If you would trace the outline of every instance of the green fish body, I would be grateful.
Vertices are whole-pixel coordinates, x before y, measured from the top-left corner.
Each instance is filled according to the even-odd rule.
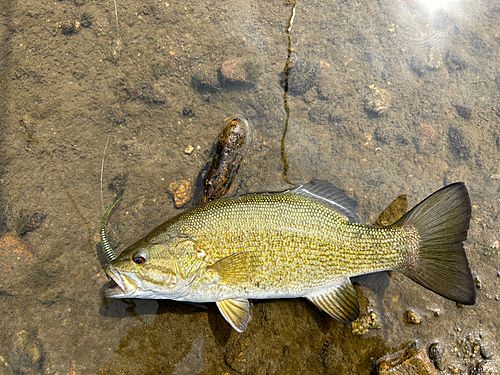
[[[470,215],[470,203],[465,185],[460,183],[450,185],[433,194],[392,225],[381,227],[360,224],[354,212],[353,202],[342,192],[325,181],[315,181],[286,192],[254,194],[217,200],[182,213],[159,226],[144,238],[122,252],[106,269],[107,274],[118,284],[105,292],[109,298],[150,298],[197,302],[216,302],[225,319],[239,332],[245,330],[250,319],[250,299],[287,298],[305,297],[333,317],[342,321],[353,321],[359,314],[358,300],[349,277],[386,270],[400,271],[424,286],[450,299],[465,304],[472,304],[475,300],[475,290],[462,243],[466,238]]]

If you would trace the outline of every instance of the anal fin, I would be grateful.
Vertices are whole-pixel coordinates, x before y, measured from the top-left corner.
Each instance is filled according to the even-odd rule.
[[[311,294],[305,297],[319,308],[324,311],[337,320],[344,322],[350,322],[358,318],[359,314],[359,305],[356,292],[349,278],[347,278],[337,286],[332,289],[325,292]]]
[[[249,301],[245,299],[226,299],[224,300],[215,301],[219,309],[219,310],[227,322],[237,331],[241,333],[246,329],[248,324],[251,319],[250,309],[251,305]]]

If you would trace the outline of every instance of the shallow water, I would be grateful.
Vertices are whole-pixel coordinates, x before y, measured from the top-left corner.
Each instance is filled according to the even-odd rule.
[[[0,4],[0,149],[0,253],[4,260],[0,265],[0,374],[194,374],[369,373],[376,359],[416,339],[426,348],[437,339],[445,348],[443,373],[467,373],[479,365],[499,372],[499,220],[500,76],[498,72],[500,8],[493,0],[419,1],[297,1],[292,20],[293,1],[236,1],[176,2],[117,0],[116,12],[112,2],[73,0],[49,2],[4,0]],[[107,136],[111,135],[104,175],[104,204],[112,203],[111,182],[124,188],[125,198],[110,220],[111,241],[120,250],[178,211],[166,191],[169,183],[183,178],[194,182],[226,118],[235,114],[246,115],[252,126],[251,145],[238,174],[239,193],[280,190],[316,178],[328,179],[358,201],[360,217],[371,223],[392,199],[405,192],[413,205],[448,182],[465,181],[473,203],[473,218],[465,247],[479,287],[477,305],[461,308],[397,274],[360,279],[365,308],[376,313],[382,326],[363,335],[354,334],[351,325],[338,323],[302,299],[255,302],[255,315],[244,335],[232,331],[213,305],[201,306],[168,301],[108,301],[101,294],[106,281],[95,252],[102,212],[100,197],[100,167]],[[421,316],[421,324],[408,324],[402,317],[410,307]],[[289,67],[287,92],[280,83],[285,65]],[[220,67],[238,83],[220,79]],[[189,144],[195,149],[189,156],[184,151]]]

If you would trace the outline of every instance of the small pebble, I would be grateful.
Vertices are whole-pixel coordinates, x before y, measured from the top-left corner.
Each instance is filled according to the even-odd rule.
[[[472,112],[473,111],[469,108],[461,105],[453,104],[454,107],[458,115],[465,120],[469,120],[471,116]]]
[[[194,117],[195,115],[195,114],[192,108],[188,107],[184,107],[182,110],[182,115],[185,117]]]
[[[414,324],[417,325],[421,323],[422,322],[422,318],[420,314],[414,310],[413,309],[409,309],[405,311],[404,316],[405,321],[410,324]]]
[[[390,102],[390,95],[388,91],[384,89],[378,87],[373,84],[369,86],[370,91],[365,99],[365,109],[370,113],[379,116],[386,112],[389,106]]]
[[[481,289],[482,287],[482,283],[480,279],[479,279],[477,275],[474,275],[474,278],[473,278],[475,285],[477,289]]]
[[[492,351],[489,346],[488,346],[483,343],[481,343],[480,346],[480,353],[483,359],[491,359],[493,358],[493,354]]]
[[[445,367],[445,365],[443,359],[445,352],[444,353],[444,348],[442,344],[438,342],[434,342],[429,346],[428,350],[428,354],[429,358],[433,363],[438,370],[443,371]]]
[[[470,153],[469,148],[467,144],[466,137],[459,128],[455,127],[449,127],[447,133],[449,149],[452,155],[457,159],[466,160],[470,158]]]
[[[88,28],[92,26],[93,20],[93,16],[88,13],[83,13],[80,18],[80,23],[82,27]]]
[[[172,195],[174,201],[174,205],[176,208],[180,208],[186,205],[192,197],[192,186],[190,180],[178,180],[169,184],[168,188],[168,192]]]
[[[12,336],[10,348],[9,362],[15,373],[24,374],[29,374],[42,373],[43,356],[44,357],[41,345],[37,337],[25,330],[21,330]]]
[[[351,327],[352,333],[356,335],[361,336],[365,334],[370,330],[375,329],[381,329],[381,324],[380,319],[378,315],[375,311],[370,311],[367,315],[363,315],[356,320],[352,322],[352,326]]]
[[[193,153],[194,149],[195,148],[191,145],[189,145],[184,149],[184,153],[188,155],[191,155]]]
[[[79,32],[81,27],[81,24],[79,20],[68,20],[63,23],[58,25],[60,27],[61,31],[64,35],[71,35],[75,34]]]
[[[118,175],[112,178],[108,185],[108,190],[119,196],[123,195],[125,190],[128,178],[128,174],[124,173],[126,174]]]
[[[451,73],[457,72],[466,69],[469,65],[459,56],[450,50],[446,52],[445,58],[445,62],[447,66],[448,72]]]
[[[20,236],[24,236],[38,228],[42,225],[45,220],[48,214],[39,212],[35,212],[24,221],[21,226],[18,232]]]

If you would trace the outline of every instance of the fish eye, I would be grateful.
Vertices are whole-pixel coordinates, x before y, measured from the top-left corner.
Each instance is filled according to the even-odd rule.
[[[146,254],[145,253],[141,251],[132,256],[132,260],[135,264],[140,265],[144,264],[147,260]]]

